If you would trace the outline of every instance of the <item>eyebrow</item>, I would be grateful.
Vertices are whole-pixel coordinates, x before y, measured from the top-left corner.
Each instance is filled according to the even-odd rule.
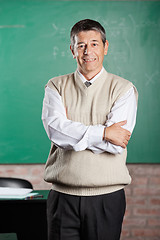
[[[84,44],[86,43],[83,42],[78,42],[77,45]]]
[[[77,45],[84,44],[86,43],[84,42],[78,42]],[[97,40],[93,40],[95,39],[91,40],[91,42],[100,42]]]

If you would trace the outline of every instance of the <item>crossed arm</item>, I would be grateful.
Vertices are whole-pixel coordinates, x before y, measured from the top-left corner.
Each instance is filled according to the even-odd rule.
[[[119,146],[123,147],[121,148],[126,148],[127,144],[128,146],[128,141],[129,141],[131,136],[131,132],[121,127],[124,126],[127,122],[127,120],[124,121],[122,121],[114,124],[109,127],[104,129],[104,133],[103,138],[104,141],[108,141],[113,144]]]
[[[87,149],[89,149],[95,153],[101,153],[106,151],[114,154],[121,153],[127,145],[129,140],[135,124],[136,114],[136,102],[133,88],[119,100],[115,104],[112,108],[105,126],[103,125],[86,126],[79,122],[75,122],[67,119],[65,109],[62,102],[61,97],[57,92],[47,87],[45,90],[45,95],[43,103],[42,118],[45,129],[50,140],[60,147],[66,149],[72,149],[76,151],[81,151]]]

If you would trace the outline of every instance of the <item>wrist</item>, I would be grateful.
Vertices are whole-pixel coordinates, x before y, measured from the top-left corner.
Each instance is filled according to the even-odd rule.
[[[103,141],[106,141],[106,133],[107,127],[104,128],[103,137]]]

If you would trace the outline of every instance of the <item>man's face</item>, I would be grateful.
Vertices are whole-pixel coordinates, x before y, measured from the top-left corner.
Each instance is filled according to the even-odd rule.
[[[73,55],[77,62],[78,68],[79,71],[89,80],[94,77],[97,73],[101,71],[103,63],[104,55],[108,54],[107,53],[108,47],[108,42],[107,40],[104,47],[102,40],[101,35],[98,31],[89,30],[91,31],[83,31],[78,33],[75,37],[75,42],[74,49],[71,49]]]

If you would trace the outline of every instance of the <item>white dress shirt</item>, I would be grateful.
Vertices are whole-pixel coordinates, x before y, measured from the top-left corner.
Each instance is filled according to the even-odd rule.
[[[113,154],[117,154],[122,152],[123,148],[110,143],[110,142],[103,141],[103,133],[106,126],[108,127],[115,123],[125,120],[127,120],[127,124],[122,127],[126,129],[132,133],[135,125],[137,108],[136,99],[133,87],[123,96],[117,101],[115,103],[107,117],[108,120],[106,121],[105,125],[96,125],[86,126],[79,122],[75,122],[67,119],[65,108],[62,102],[61,97],[57,91],[52,89],[47,86],[45,89],[45,94],[43,102],[42,117],[43,124],[49,138],[56,145],[63,149],[70,150],[80,151],[88,149],[97,154],[104,152],[109,152]],[[81,73],[79,73],[82,81],[84,82],[87,81]],[[102,67],[102,71],[91,80],[92,82],[102,73],[103,69]]]
[[[90,80],[89,81],[91,84],[101,75],[104,69],[104,67],[102,67],[101,71],[94,77]],[[89,80],[85,80],[87,79],[80,73],[78,69],[77,70],[77,71],[83,83],[85,83],[87,81]]]

